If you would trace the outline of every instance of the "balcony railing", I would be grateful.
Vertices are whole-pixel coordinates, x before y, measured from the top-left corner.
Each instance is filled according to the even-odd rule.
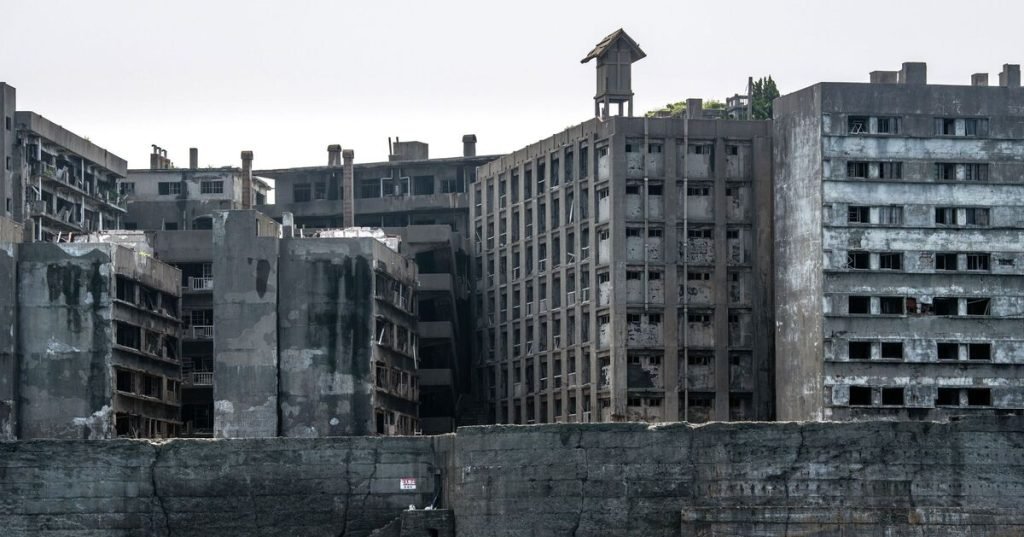
[[[213,372],[192,372],[192,384],[200,386],[213,386]]]
[[[213,291],[213,277],[189,277],[187,288],[196,291]]]
[[[193,325],[190,330],[192,339],[213,339],[213,325]]]

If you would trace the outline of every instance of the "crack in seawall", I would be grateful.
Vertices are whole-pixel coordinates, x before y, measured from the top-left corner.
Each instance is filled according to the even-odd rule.
[[[154,453],[149,466],[150,480],[153,497],[155,500],[155,505],[159,507],[160,513],[163,518],[163,523],[164,535],[170,536],[172,531],[170,526],[168,514],[163,496],[159,493],[158,481],[156,475],[156,468],[161,458],[162,452],[164,448],[164,444],[157,444],[155,443],[150,445],[153,447]]]

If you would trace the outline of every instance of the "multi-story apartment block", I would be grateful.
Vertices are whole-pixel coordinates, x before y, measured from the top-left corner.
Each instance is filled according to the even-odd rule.
[[[214,337],[216,352],[214,370],[214,434],[218,437],[409,435],[418,431],[418,333],[416,315],[416,264],[397,252],[399,239],[366,229],[322,230],[310,236],[296,237],[288,214],[283,227],[254,210],[216,212],[214,224],[214,273],[232,276],[218,279],[214,289]]]
[[[1004,65],[998,85],[989,87],[987,74],[973,75],[971,86],[928,85],[925,63],[904,63],[901,72],[871,72],[871,83],[820,83],[775,101],[776,314],[778,411],[779,419],[941,419],[954,414],[1020,412],[1024,407],[1024,255],[1020,246],[1024,224],[1024,92],[1021,88],[1019,65]]]
[[[177,435],[180,422],[180,338],[178,270],[154,259],[141,240],[129,238],[135,249],[108,242],[92,242],[98,237],[82,236],[74,243],[10,243],[7,269],[14,268],[16,288],[4,288],[1,303],[15,305],[2,311],[18,335],[12,360],[0,360],[3,367],[0,400],[0,436],[7,438],[64,438],[68,439],[126,437],[164,438]]]
[[[772,416],[771,363],[772,316],[771,311],[771,122],[702,119],[701,100],[690,100],[686,119],[609,117],[609,103],[631,100],[628,65],[644,53],[620,30],[604,40],[585,59],[598,58],[598,117],[480,167],[471,194],[476,286],[474,354],[478,383],[490,403],[491,419],[500,423],[638,420],[656,421],[768,419]]]
[[[16,90],[8,85],[0,82],[0,108],[3,112],[3,124],[0,128],[0,164],[3,168],[0,178],[0,216],[5,216],[25,226],[35,240],[50,241],[107,229],[119,229],[125,212],[124,198],[118,191],[118,181],[125,176],[126,162],[119,157],[33,112],[16,111]]]

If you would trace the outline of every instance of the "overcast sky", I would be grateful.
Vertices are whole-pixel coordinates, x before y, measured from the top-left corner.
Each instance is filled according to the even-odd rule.
[[[988,71],[993,85],[1003,63],[1024,63],[1023,4],[1020,0],[904,1],[629,1],[366,1],[175,0],[171,3],[136,0],[0,0],[5,27],[0,33],[0,79],[18,88],[18,109],[35,111],[127,159],[130,167],[147,167],[151,143],[165,147],[177,165],[187,165],[189,146],[200,147],[200,165],[237,165],[240,150],[254,150],[256,168],[326,165],[326,146],[335,143],[354,149],[357,162],[387,160],[387,136],[429,142],[431,157],[459,156],[463,133],[477,133],[479,154],[510,152],[592,116],[595,66],[578,62],[605,35],[622,26],[649,55],[633,67],[636,114],[686,97],[721,98],[743,91],[746,77],[772,74],[783,94],[822,81],[866,81],[869,70],[897,70],[903,61],[927,61],[930,83],[968,84],[971,73]]]

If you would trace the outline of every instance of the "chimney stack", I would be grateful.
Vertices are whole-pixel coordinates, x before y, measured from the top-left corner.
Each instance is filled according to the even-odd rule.
[[[688,98],[686,101],[686,117],[690,119],[701,119],[703,116],[703,108],[702,99],[698,98]]]
[[[468,134],[463,136],[462,140],[463,142],[463,157],[471,157],[476,156],[476,146],[477,138],[475,134]]]
[[[343,165],[343,226],[346,228],[354,227],[354,171],[353,167],[354,153],[353,149],[347,149],[342,151]]]
[[[971,75],[971,86],[982,87],[989,85],[989,77],[988,73],[976,73]]]
[[[198,169],[198,149],[193,147],[189,149],[190,158],[189,163],[190,161],[190,169],[194,170]]]
[[[336,144],[328,145],[328,167],[338,167],[342,166],[341,155],[342,149],[340,145]]]
[[[927,85],[927,64],[923,62],[903,62],[902,68],[899,72],[899,83],[906,85]]]
[[[1003,69],[999,76],[999,85],[1002,87],[1006,87],[1017,88],[1021,87],[1020,64],[1004,64]]]
[[[252,171],[253,151],[242,151],[241,154],[242,165],[241,169],[242,183],[242,192],[241,209],[251,209],[253,204],[252,177]]]

